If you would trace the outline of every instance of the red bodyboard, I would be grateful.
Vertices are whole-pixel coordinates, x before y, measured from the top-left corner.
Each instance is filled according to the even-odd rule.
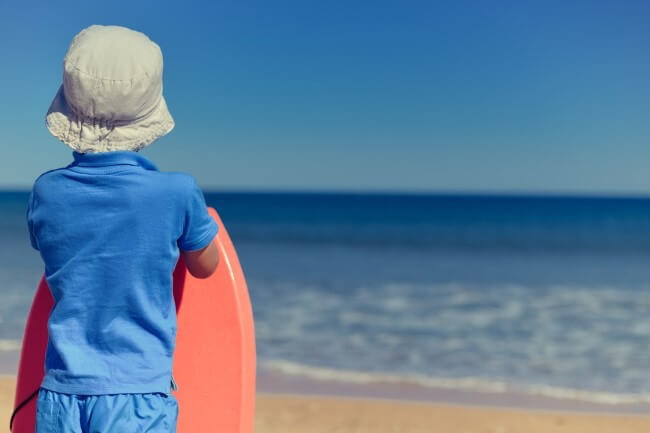
[[[198,279],[191,276],[180,259],[173,276],[178,325],[173,371],[179,389],[174,394],[179,402],[178,433],[208,432],[213,433],[253,433],[256,361],[253,317],[247,286],[234,246],[220,218],[214,209],[209,208],[210,215],[218,222],[219,231],[215,241],[219,251],[220,263],[214,274],[206,279]],[[43,379],[45,354],[47,343],[47,320],[54,301],[43,277],[38,287],[26,324],[17,381],[14,407],[18,406],[38,390]],[[36,400],[35,396],[14,414],[12,433],[35,433]]]

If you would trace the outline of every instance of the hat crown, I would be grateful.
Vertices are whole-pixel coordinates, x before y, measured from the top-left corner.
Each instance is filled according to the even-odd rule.
[[[93,121],[128,121],[140,118],[157,106],[162,95],[162,80],[163,60],[160,48],[144,34],[124,27],[93,25],[80,32],[73,40],[64,59],[63,88],[66,98],[77,114]]]

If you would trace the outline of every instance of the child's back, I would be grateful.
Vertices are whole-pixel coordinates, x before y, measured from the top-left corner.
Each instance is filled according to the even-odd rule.
[[[206,212],[202,194],[190,176],[180,173],[161,173],[145,158],[133,151],[89,154],[74,153],[75,161],[68,167],[43,174],[34,185],[28,219],[34,247],[39,249],[46,265],[46,276],[56,303],[49,320],[50,343],[46,359],[47,369],[43,387],[59,392],[81,394],[169,392],[176,321],[171,278],[180,250],[196,250],[204,247],[214,238],[216,227]]]

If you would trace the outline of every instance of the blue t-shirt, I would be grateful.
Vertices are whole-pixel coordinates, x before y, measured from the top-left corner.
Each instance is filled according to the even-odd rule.
[[[181,249],[188,251],[203,249],[212,241],[219,228],[208,212],[203,195],[192,176],[183,173],[159,172],[149,160],[135,152],[121,151],[91,154],[73,153],[74,161],[69,166],[44,173],[35,182],[28,206],[27,218],[32,246],[39,250],[45,265],[45,275],[55,301],[48,323],[49,336],[42,387],[62,393],[90,394],[169,392],[176,331],[176,315],[172,287],[172,275]]]

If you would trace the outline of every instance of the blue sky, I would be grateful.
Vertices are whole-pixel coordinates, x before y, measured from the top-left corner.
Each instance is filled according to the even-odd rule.
[[[4,153],[0,161],[0,188],[28,188],[39,173],[70,162],[70,150],[47,133],[43,117],[60,83],[62,60],[71,38],[90,24],[117,24],[143,31],[161,46],[165,57],[165,96],[177,125],[174,131],[144,151],[161,169],[191,172],[205,189],[251,189],[596,193],[647,194],[650,188],[650,4],[646,1],[385,1],[189,1],[35,2],[30,0],[2,5],[0,12],[0,87],[4,100],[0,107],[0,142]]]

